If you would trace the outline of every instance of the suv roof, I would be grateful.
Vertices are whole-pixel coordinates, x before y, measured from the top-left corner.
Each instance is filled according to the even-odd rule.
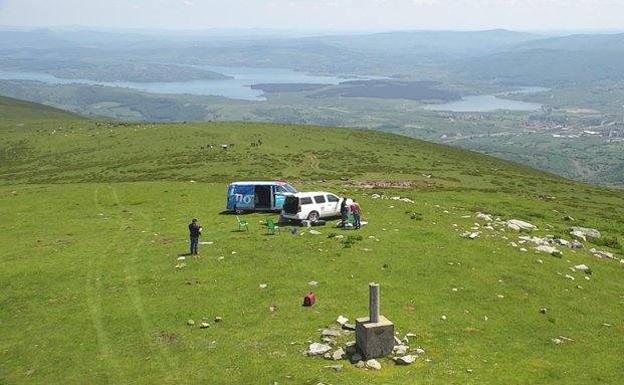
[[[232,182],[231,185],[284,185],[289,183],[282,181],[243,181],[241,182]]]
[[[296,197],[312,197],[318,195],[330,195],[339,196],[333,193],[317,191],[318,192],[300,192],[293,194]]]

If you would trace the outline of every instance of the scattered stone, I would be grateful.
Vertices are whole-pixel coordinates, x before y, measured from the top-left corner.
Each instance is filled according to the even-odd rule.
[[[268,286],[268,284],[263,284],[265,283],[259,285],[260,290],[261,289],[266,289]]]
[[[346,323],[342,325],[342,329],[350,331],[355,331],[356,327],[354,324],[353,324]]]
[[[421,348],[417,348],[415,351],[416,354],[420,355],[425,354],[425,350]]]
[[[307,353],[310,356],[316,356],[323,355],[328,352],[332,349],[329,345],[315,342],[315,343],[310,344]]]
[[[446,315],[442,315],[441,318],[441,320],[446,321],[447,320],[447,316]]]
[[[277,311],[277,305],[270,305],[269,308],[270,312],[273,313],[276,311]]]
[[[560,257],[562,254],[562,252],[556,248],[552,246],[540,245],[535,248],[537,251],[547,253],[553,256]]]
[[[585,246],[582,243],[576,240],[573,240],[570,244],[570,246],[569,247],[573,249],[581,249]]]
[[[572,227],[570,231],[570,235],[574,236],[585,241],[585,240],[590,239],[600,239],[601,235],[600,231],[597,230],[592,228],[578,227]]]
[[[207,322],[201,322],[200,324],[200,328],[204,329],[205,328],[209,328],[210,326],[211,325]]]
[[[564,239],[555,239],[555,242],[560,245],[571,248],[571,242],[568,241]]]
[[[548,308],[542,308],[538,311],[542,314],[546,314],[548,310],[546,309]]]
[[[190,318],[187,322],[188,327],[189,326],[193,326],[195,325],[195,321],[191,319]]]
[[[612,325],[608,323],[603,323],[602,326],[605,327],[611,327]]]
[[[591,250],[590,248],[590,253],[591,253],[596,257],[602,259],[614,259],[614,255],[612,253],[595,249],[596,248],[592,248]]]
[[[336,321],[338,324],[343,325],[348,322],[348,318],[345,317],[341,315],[340,314],[336,320]]]
[[[396,355],[401,356],[405,355],[409,349],[409,347],[405,345],[395,345],[393,349],[393,353]]]
[[[572,217],[570,216],[566,216],[563,218],[565,222],[566,221],[574,222],[576,220]]]
[[[574,277],[568,274],[566,274],[565,277],[566,278],[573,281],[576,279]]]
[[[332,369],[338,372],[342,370],[343,369],[343,365],[328,365],[323,367],[327,369]]]
[[[544,263],[542,259],[538,259],[537,258],[536,263],[541,264],[543,264]]]
[[[393,358],[394,362],[398,365],[409,365],[415,362],[417,357],[413,355],[404,355],[406,356],[397,357]]]
[[[529,251],[525,248],[520,248],[520,251],[522,252],[526,252]]]
[[[215,323],[221,322],[223,320],[222,317],[218,316],[216,316],[214,320]]]
[[[373,359],[366,361],[366,366],[369,368],[377,370],[381,370],[382,366],[381,365],[377,360]]]
[[[322,233],[320,231],[314,230],[310,230],[309,233],[313,235],[321,235]]]
[[[355,365],[357,368],[361,368],[362,369],[366,367],[366,363],[364,361],[360,360],[361,361],[357,361]]]
[[[473,369],[466,369],[466,372],[469,373],[473,373]]]
[[[337,360],[341,360],[343,359],[345,355],[345,351],[341,348],[338,349],[332,353],[332,359],[336,361]]]
[[[512,220],[508,220],[506,223],[508,228],[517,231],[525,231],[529,232],[537,229],[538,228],[534,225],[530,223],[521,220],[513,219]]]
[[[185,256],[181,256],[177,258],[178,261],[182,261],[186,260],[186,257]]]
[[[588,266],[584,264],[580,264],[573,267],[574,270],[586,273],[587,274],[591,274],[591,270]]]
[[[321,333],[321,336],[326,337],[339,337],[341,334],[339,330],[333,329],[323,329]]]
[[[479,219],[482,220],[486,222],[492,222],[493,220],[491,216],[491,215],[486,214],[479,212],[478,212],[476,216],[478,220]]]

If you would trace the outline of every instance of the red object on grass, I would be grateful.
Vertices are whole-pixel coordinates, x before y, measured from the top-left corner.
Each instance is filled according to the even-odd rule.
[[[315,304],[316,300],[316,298],[315,294],[311,292],[312,293],[310,293],[304,297],[303,306],[308,307],[309,307]]]

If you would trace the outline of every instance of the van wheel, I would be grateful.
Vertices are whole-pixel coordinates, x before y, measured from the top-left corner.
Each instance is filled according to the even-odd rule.
[[[317,221],[320,217],[319,213],[316,211],[312,211],[308,216],[308,220],[312,221],[313,222]]]

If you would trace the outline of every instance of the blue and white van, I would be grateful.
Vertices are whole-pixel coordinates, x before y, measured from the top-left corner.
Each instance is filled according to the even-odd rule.
[[[239,213],[247,211],[281,211],[287,195],[292,195],[298,191],[288,183],[281,181],[251,181],[249,182],[235,182],[230,184],[228,188],[226,210]]]

